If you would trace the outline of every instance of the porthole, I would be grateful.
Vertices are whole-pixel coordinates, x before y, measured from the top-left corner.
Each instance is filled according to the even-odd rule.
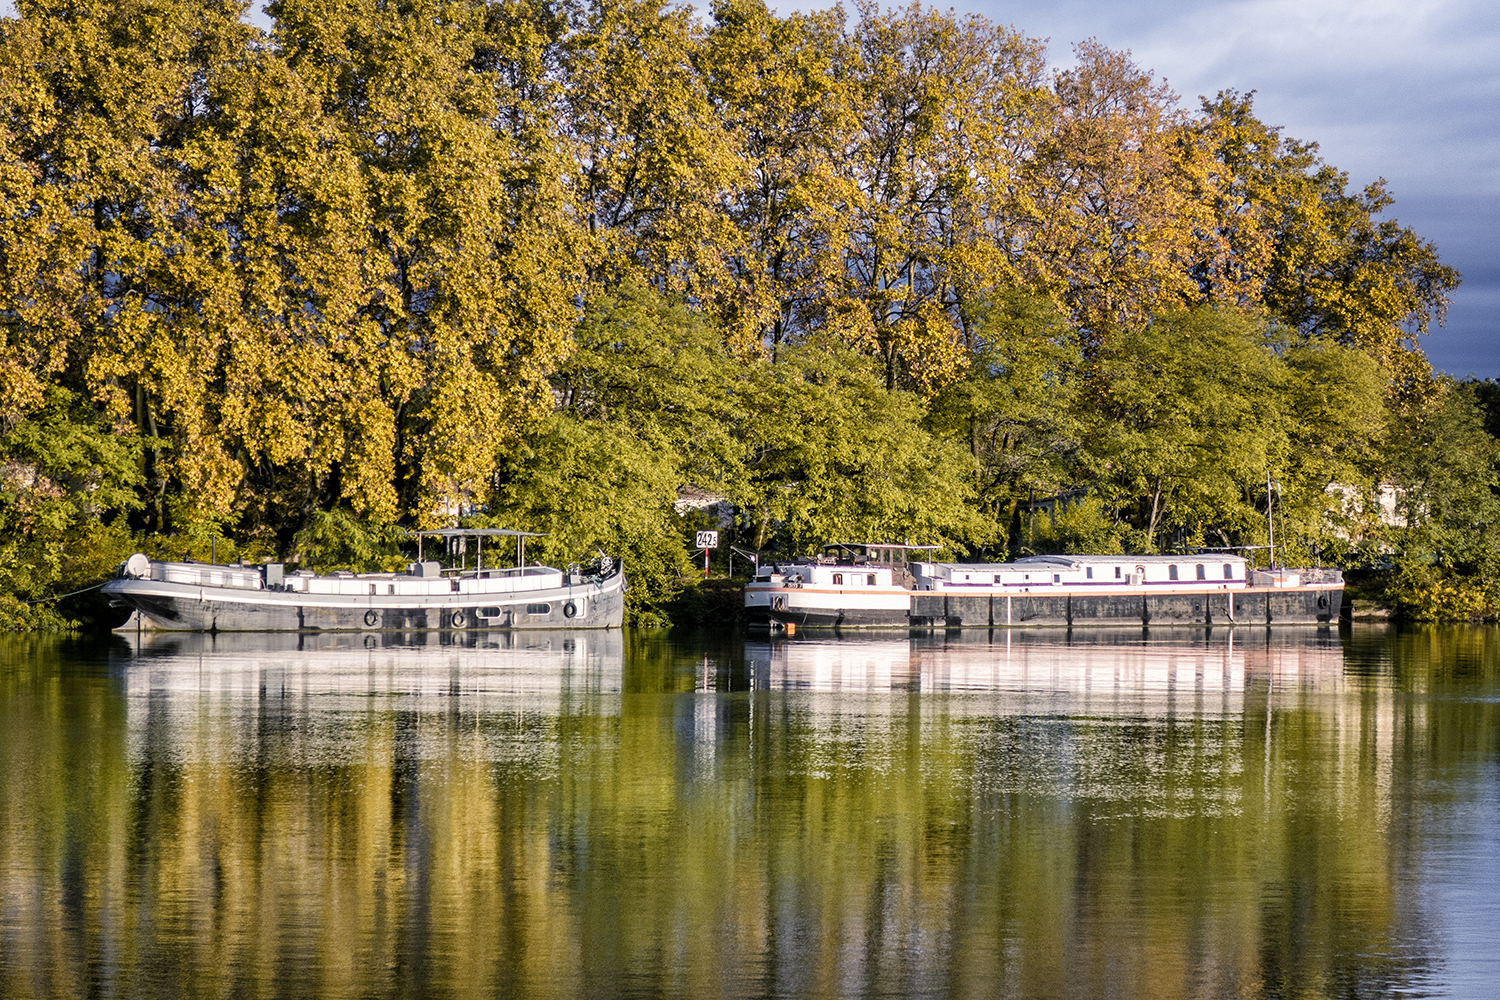
[[[526,614],[531,615],[545,615],[550,614],[551,610],[550,604],[544,603],[535,603],[526,605]]]

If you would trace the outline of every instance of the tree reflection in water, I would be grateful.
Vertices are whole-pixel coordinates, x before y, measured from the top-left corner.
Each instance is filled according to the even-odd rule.
[[[430,996],[1367,996],[1459,992],[1500,972],[1470,926],[1495,927],[1499,867],[1495,770],[1500,758],[1500,632],[1358,628],[1341,636],[1326,631],[982,632],[807,638],[541,633],[454,644],[442,636],[191,636],[105,645],[13,638],[0,645],[0,994]]]

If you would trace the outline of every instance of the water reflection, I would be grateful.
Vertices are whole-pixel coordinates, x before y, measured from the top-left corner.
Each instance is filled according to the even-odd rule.
[[[1495,853],[1500,727],[1500,647],[1493,632],[1234,630],[961,633],[831,639],[542,633],[455,643],[444,637],[180,636],[91,647],[18,640],[0,646],[0,995],[244,995],[958,996],[1382,995],[1457,992],[1500,971],[1455,925],[1494,926],[1495,906],[1463,880]]]
[[[919,633],[910,638],[770,638],[745,644],[752,685],[773,690],[851,691],[916,690],[927,692],[1021,691],[1033,693],[1108,694],[1152,699],[1181,693],[1241,695],[1247,683],[1280,687],[1337,686],[1341,681],[1345,656],[1338,635],[1327,630],[1196,630],[1158,640],[1139,630],[1060,632],[1056,629]]]

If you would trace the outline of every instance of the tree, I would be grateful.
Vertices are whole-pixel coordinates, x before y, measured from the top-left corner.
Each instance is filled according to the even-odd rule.
[[[1214,245],[1203,238],[1212,221],[1205,156],[1173,91],[1132,62],[1128,52],[1114,52],[1092,40],[1076,46],[1077,68],[1056,73],[1044,119],[1046,130],[1026,165],[1030,226],[1024,235],[1022,269],[1027,281],[1068,309],[1090,349],[1106,344],[1115,329],[1140,324],[1153,314],[1189,307],[1202,300],[1204,291],[1192,276]]]
[[[1385,442],[1389,462],[1388,473],[1400,499],[1399,510],[1403,524],[1387,529],[1387,536],[1399,559],[1387,595],[1410,616],[1431,619],[1493,617],[1500,612],[1500,475],[1500,445],[1484,428],[1483,417],[1471,388],[1444,379],[1436,395],[1407,406]]]
[[[885,388],[880,374],[860,355],[815,341],[784,352],[778,364],[759,369],[757,380],[747,390],[743,469],[730,492],[754,534],[756,548],[772,545],[800,555],[832,540],[903,541],[965,547],[988,542],[993,530],[974,508],[973,459],[960,445],[928,433],[922,428],[923,404],[915,394]]]
[[[562,62],[568,115],[557,138],[567,144],[576,174],[570,186],[575,211],[587,228],[589,277],[603,288],[625,279],[646,280],[660,291],[710,302],[739,294],[725,265],[739,251],[738,234],[719,205],[726,192],[738,184],[744,170],[736,139],[721,126],[695,61],[701,43],[689,8],[668,8],[659,0],[597,0],[586,5],[565,42]]]
[[[747,172],[727,200],[728,217],[740,232],[738,248],[726,262],[737,283],[738,296],[714,301],[732,341],[741,349],[762,345],[775,361],[782,344],[793,342],[813,328],[842,285],[843,249],[847,235],[841,209],[857,190],[837,165],[856,130],[857,89],[850,68],[855,58],[842,9],[777,17],[759,0],[724,0],[712,6],[714,20],[700,56],[710,99],[726,131],[737,136]]]
[[[1304,340],[1323,339],[1359,348],[1379,360],[1395,390],[1425,383],[1427,368],[1417,352],[1417,338],[1443,319],[1449,294],[1461,280],[1457,271],[1441,263],[1435,246],[1395,220],[1375,218],[1395,202],[1382,178],[1357,193],[1348,192],[1349,176],[1320,160],[1317,144],[1286,138],[1253,116],[1252,95],[1223,91],[1203,104],[1205,134],[1211,137],[1215,158],[1232,177],[1226,216],[1243,221],[1243,227],[1227,236],[1254,285],[1251,295]]]
[[[1077,336],[1049,298],[1013,291],[998,295],[978,309],[970,327],[971,348],[964,376],[937,392],[930,403],[926,426],[941,437],[962,441],[977,464],[978,501],[993,521],[1000,542],[1014,549],[1017,539],[1012,536],[1022,502],[1059,493],[1076,482],[1084,429],[1076,408],[1082,358]]]
[[[1017,274],[1003,247],[1016,236],[1005,226],[1021,149],[1025,148],[1042,68],[1042,43],[974,16],[963,21],[916,5],[889,14],[864,5],[855,35],[858,128],[838,167],[846,176],[851,198],[842,211],[843,288],[826,304],[819,326],[880,359],[886,389],[935,390],[957,376],[964,366],[964,313],[996,289],[1012,284]]]
[[[1081,403],[1090,414],[1088,462],[1110,507],[1131,512],[1150,549],[1159,549],[1161,535],[1174,531],[1199,540],[1210,530],[1219,544],[1236,544],[1257,531],[1258,515],[1253,504],[1254,486],[1285,463],[1287,438],[1280,414],[1282,373],[1260,327],[1234,310],[1204,306],[1192,311],[1170,314],[1121,333],[1092,365]]]
[[[56,387],[49,389],[42,405],[20,420],[11,420],[0,438],[0,629],[35,623],[57,625],[57,619],[32,613],[12,602],[45,599],[98,582],[133,550],[136,540],[124,516],[142,505],[135,488],[141,484],[139,440],[118,434],[75,394]]]
[[[557,409],[498,457],[499,475],[490,501],[492,521],[548,533],[532,547],[535,555],[563,563],[588,559],[597,549],[624,558],[632,581],[626,604],[632,623],[661,624],[663,607],[680,587],[680,577],[690,562],[683,523],[672,508],[684,484],[720,484],[735,473],[745,402],[739,388],[749,377],[727,347],[722,333],[695,311],[639,282],[625,282],[611,292],[597,292],[574,334],[574,353],[554,372],[551,385]]]

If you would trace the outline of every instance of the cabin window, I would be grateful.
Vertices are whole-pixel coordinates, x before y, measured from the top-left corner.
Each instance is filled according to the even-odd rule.
[[[1196,580],[1206,580],[1206,570],[1204,565],[1198,564],[1196,567]]]
[[[536,603],[526,605],[526,613],[529,615],[546,615],[550,613],[551,609],[550,604],[542,603]]]
[[[1231,564],[1223,564],[1223,573],[1224,579],[1229,580],[1233,579],[1233,572]]]
[[[456,593],[460,591],[460,582],[457,578],[450,580],[451,590],[452,592]]]
[[[867,586],[875,586],[877,578],[874,574],[867,575]]]
[[[377,594],[377,584],[369,584],[369,592],[372,597]]]
[[[1092,567],[1086,567],[1086,579],[1093,579],[1093,572]]]
[[[843,574],[833,574],[833,585],[843,585]]]
[[[1114,575],[1117,580],[1122,578],[1122,567],[1117,566],[1113,569],[1115,570]]]
[[[1173,564],[1168,566],[1169,572],[1169,579],[1174,581],[1179,579],[1177,565]]]
[[[394,583],[388,585],[388,594],[393,595],[396,593],[396,589]]]
[[[479,617],[489,619],[498,618],[502,615],[499,607],[488,607],[479,609],[478,614]]]
[[[1054,583],[1060,583],[1060,574],[1054,574],[1052,582]]]

